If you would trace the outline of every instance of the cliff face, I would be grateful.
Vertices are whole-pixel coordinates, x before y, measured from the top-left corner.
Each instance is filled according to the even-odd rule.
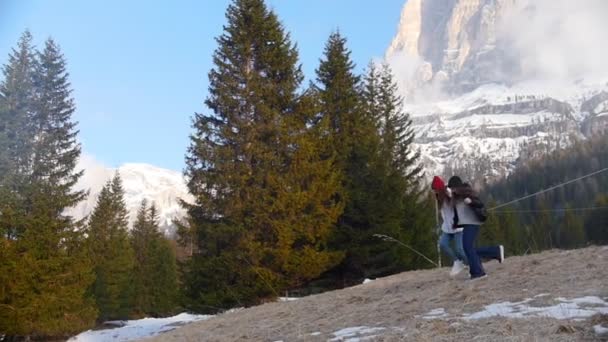
[[[384,57],[392,67],[405,98],[405,109],[413,118],[416,142],[428,173],[448,176],[457,173],[482,183],[506,176],[520,163],[592,135],[605,134],[608,130],[608,79],[608,71],[602,70],[595,60],[605,52],[595,41],[608,36],[608,26],[597,12],[608,8],[608,3],[592,0],[584,5],[575,5],[565,0],[408,0],[403,8],[397,32]],[[574,22],[601,30],[586,30],[586,34],[578,35]],[[581,40],[587,49],[573,50]],[[586,69],[593,69],[592,78]],[[530,35],[524,34],[528,28],[530,24]]]
[[[416,133],[416,145],[421,151],[424,165],[428,173],[443,175],[459,174],[469,179],[474,179],[479,184],[492,181],[507,175],[520,163],[569,145],[576,140],[608,132],[608,84],[598,84],[593,87],[579,87],[575,85],[564,89],[562,97],[557,93],[544,93],[533,87],[510,88],[505,86],[489,85],[450,100],[421,105],[409,105],[405,107],[412,115],[414,129]]]
[[[398,31],[386,53],[387,60],[401,54],[406,58],[413,58],[420,62],[411,82],[416,85],[431,81],[444,82],[443,86],[452,92],[459,93],[470,90],[479,85],[492,81],[511,81],[516,77],[518,66],[514,57],[508,55],[508,41],[499,34],[502,29],[502,21],[515,5],[515,0],[410,0],[403,8]]]

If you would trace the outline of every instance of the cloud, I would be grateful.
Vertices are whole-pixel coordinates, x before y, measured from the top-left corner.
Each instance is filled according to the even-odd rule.
[[[523,78],[558,80],[584,78],[608,75],[608,43],[608,0],[587,0],[583,1],[561,0],[519,0],[514,8],[505,15],[498,32],[502,39],[509,41],[511,46],[520,57]]]
[[[85,153],[82,154],[77,165],[77,170],[84,170],[84,173],[76,185],[77,189],[91,190],[91,192],[97,192],[102,188],[112,172],[113,171],[93,156]]]
[[[442,71],[434,70],[422,57],[410,55],[403,51],[386,56],[386,61],[391,65],[403,94],[408,103],[436,102],[450,97],[442,90],[447,90],[458,94],[462,91],[460,86],[464,84],[464,91],[469,90],[471,85],[491,82],[513,84],[524,81],[538,81],[544,85],[566,84],[583,79],[588,83],[605,82],[608,77],[608,0],[587,0],[583,1],[561,0],[480,0],[480,11],[492,21],[494,9],[501,12],[496,14],[497,26],[491,25],[484,29],[495,29],[493,39],[484,42],[486,35],[480,32],[468,35],[475,38],[471,47],[475,50],[469,51],[466,44],[457,48],[470,53],[458,74],[450,76],[451,80],[445,83],[447,77]],[[424,36],[432,44],[442,47],[446,43],[441,40],[432,40],[434,36],[427,32]],[[454,26],[444,26],[439,22],[435,22],[436,30],[447,30],[458,31]],[[487,46],[494,46],[494,50],[485,50]],[[460,25],[468,25],[473,22],[461,22]],[[430,16],[426,20],[437,20]]]

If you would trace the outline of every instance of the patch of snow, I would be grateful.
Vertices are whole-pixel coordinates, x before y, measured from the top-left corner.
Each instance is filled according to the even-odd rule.
[[[535,295],[534,298],[549,296],[551,294],[547,293],[540,293],[542,294]]]
[[[368,279],[366,278],[363,282],[362,284],[366,284],[373,281],[373,279]]]
[[[506,302],[496,303],[485,306],[484,310],[470,314],[465,314],[462,318],[465,320],[474,320],[499,316],[504,317],[518,318],[531,317],[543,317],[559,319],[584,319],[599,313],[602,314],[608,314],[608,303],[599,297],[587,296],[588,297],[577,298],[569,300],[562,298],[557,298],[561,303],[552,306],[542,307],[534,307],[526,304],[533,299],[527,299],[520,302]],[[591,304],[595,306],[587,306],[584,304]]]
[[[89,330],[69,339],[69,342],[110,342],[130,341],[156,335],[160,333],[172,330],[182,325],[193,322],[207,319],[213,316],[208,315],[195,315],[183,313],[172,317],[162,318],[146,318],[138,320],[132,320],[126,321],[126,325],[119,328],[99,330]]]
[[[445,310],[444,308],[439,308],[437,309],[433,309],[421,317],[424,319],[437,319],[447,317],[448,315]]]
[[[279,297],[279,301],[284,302],[290,301],[294,301],[300,299],[297,297]]]
[[[603,327],[603,326],[599,324],[594,326],[594,330],[597,335],[601,335],[608,334],[608,327]]]
[[[381,327],[374,327],[361,326],[357,327],[351,327],[342,329],[332,333],[335,337],[328,341],[334,341],[357,342],[363,339],[368,339],[376,337],[375,333],[379,332],[387,328]]]
[[[556,300],[563,302],[569,303],[584,304],[593,304],[604,305],[608,305],[605,301],[598,297],[594,296],[584,296],[586,297],[577,298],[570,300],[560,297],[556,298]]]
[[[317,336],[321,335],[321,332],[314,332],[309,335],[313,336]]]

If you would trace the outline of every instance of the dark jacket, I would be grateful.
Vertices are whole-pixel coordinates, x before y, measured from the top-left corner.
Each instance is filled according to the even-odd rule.
[[[469,184],[465,183],[463,185],[452,189],[453,196],[454,200],[455,214],[457,217],[457,226],[460,227],[464,225],[480,225],[483,223],[473,208],[483,208],[484,206],[483,202],[481,201],[476,193]],[[465,203],[465,199],[469,198],[472,201],[469,204]]]

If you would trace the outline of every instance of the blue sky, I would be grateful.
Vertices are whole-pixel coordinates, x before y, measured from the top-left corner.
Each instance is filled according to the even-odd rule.
[[[146,163],[175,170],[183,170],[192,113],[207,111],[203,103],[208,88],[207,73],[212,66],[211,57],[216,47],[214,38],[220,34],[225,21],[224,12],[230,0],[179,0],[173,1],[145,0],[0,0],[0,63],[5,64],[9,52],[15,45],[24,29],[29,28],[38,47],[42,46],[45,39],[51,36],[59,43],[68,62],[68,69],[77,106],[75,117],[79,124],[83,152],[108,166],[115,167],[128,162]],[[298,45],[300,58],[307,80],[312,79],[328,35],[337,28],[347,37],[358,71],[362,70],[372,58],[381,57],[396,31],[404,0],[267,0],[267,4],[276,11],[287,30]]]

